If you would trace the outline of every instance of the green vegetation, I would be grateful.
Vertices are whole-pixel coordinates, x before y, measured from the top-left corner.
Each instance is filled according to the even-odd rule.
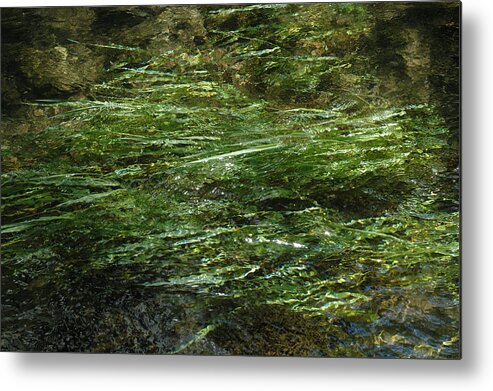
[[[24,101],[23,117],[8,114],[3,116],[2,233],[2,350],[281,355],[352,357],[458,358],[459,354],[459,252],[458,135],[429,86],[404,78],[392,94],[393,76],[375,65],[383,54],[371,51],[381,43],[378,14],[367,4],[280,5],[211,7],[200,9],[207,35],[197,46],[176,45],[160,52],[107,41],[90,43],[119,53],[107,66],[106,76],[83,96]],[[455,12],[456,7],[447,5],[440,12]],[[408,17],[408,7],[397,10]],[[432,74],[436,64],[425,69]],[[41,110],[41,119],[31,114]]]

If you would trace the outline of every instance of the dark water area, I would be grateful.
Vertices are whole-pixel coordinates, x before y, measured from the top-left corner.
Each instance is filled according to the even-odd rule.
[[[452,3],[346,4],[18,9],[2,9],[2,350],[174,354],[458,359],[460,355],[459,140],[459,4]]]

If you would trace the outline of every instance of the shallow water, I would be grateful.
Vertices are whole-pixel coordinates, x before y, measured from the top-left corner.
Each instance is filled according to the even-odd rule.
[[[33,110],[43,109],[43,126],[12,118],[4,119],[15,131],[9,139],[9,152],[22,164],[3,174],[2,346],[4,350],[320,356],[336,357],[381,357],[456,358],[459,354],[459,254],[458,173],[453,169],[458,153],[442,111],[431,103],[374,106],[358,109],[341,100],[322,108],[300,102],[286,104],[245,93],[232,84],[220,82],[201,54],[176,49],[151,58],[145,63],[112,70],[104,82],[93,87],[92,99],[31,101]],[[31,127],[28,133],[19,132],[25,122]],[[169,62],[184,63],[170,70]]]

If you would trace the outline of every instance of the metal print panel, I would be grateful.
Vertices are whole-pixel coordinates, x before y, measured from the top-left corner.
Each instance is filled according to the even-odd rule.
[[[266,4],[191,6],[2,8],[2,320],[1,347],[3,351],[394,358],[460,359],[459,153],[460,149],[459,84],[460,4],[456,2]]]

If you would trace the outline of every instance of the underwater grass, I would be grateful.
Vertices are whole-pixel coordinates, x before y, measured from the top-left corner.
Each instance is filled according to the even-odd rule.
[[[94,100],[30,102],[35,106],[57,111],[47,124],[24,137],[6,136],[6,148],[17,160],[17,168],[2,173],[2,235],[3,349],[14,350],[155,352],[160,353],[321,355],[325,356],[451,358],[458,356],[459,259],[457,186],[449,165],[457,152],[449,141],[449,130],[433,105],[419,104],[401,107],[365,105],[355,96],[313,107],[295,99],[279,106],[279,82],[272,79],[264,98],[245,93],[219,80],[208,62],[190,59],[199,55],[170,50],[139,68],[119,68],[104,82],[94,87]],[[280,46],[258,49],[266,43],[234,35],[227,43],[218,38],[217,44],[234,46],[230,50],[232,61],[258,59],[284,64],[296,57],[284,83],[296,85],[303,95],[317,84],[308,79],[326,72],[344,73],[343,63],[323,55],[317,60],[291,53],[279,58]],[[288,324],[303,335],[298,350],[285,350],[290,340],[277,325]],[[210,11],[216,17],[242,12],[255,12],[269,5]],[[277,350],[264,351],[262,337],[269,341],[289,339]],[[320,64],[308,69],[303,85],[297,82],[306,61]],[[255,316],[265,313],[265,308],[272,308],[274,326]],[[258,336],[245,337],[237,330],[258,329]],[[170,72],[168,62],[183,64]],[[285,43],[293,38],[279,29]],[[233,340],[223,341],[229,331]]]

